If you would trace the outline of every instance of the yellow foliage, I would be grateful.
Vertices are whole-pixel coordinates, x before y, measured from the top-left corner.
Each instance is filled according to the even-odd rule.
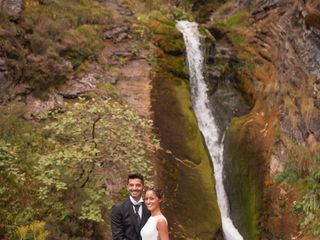
[[[27,239],[27,235],[30,231],[32,233],[33,237],[34,240],[45,240],[49,234],[50,233],[46,230],[45,229],[45,222],[41,221],[35,221],[29,225],[25,226],[18,227],[18,230],[19,240],[23,240]]]

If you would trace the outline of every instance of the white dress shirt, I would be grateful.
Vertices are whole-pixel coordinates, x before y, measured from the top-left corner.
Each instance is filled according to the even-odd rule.
[[[142,210],[141,203],[142,203],[144,202],[142,196],[139,201],[135,201],[130,195],[129,199],[130,197],[130,201],[134,204],[132,205],[140,205],[138,212],[138,213],[140,217],[141,220],[142,217]],[[135,213],[135,209],[134,206],[132,206],[134,211]]]

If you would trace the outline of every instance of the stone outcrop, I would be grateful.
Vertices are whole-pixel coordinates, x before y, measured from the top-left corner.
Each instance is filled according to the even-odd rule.
[[[155,45],[159,46],[156,52],[158,60],[158,64],[153,82],[152,97],[152,109],[154,112],[154,122],[156,130],[160,137],[161,144],[158,153],[159,162],[157,169],[157,176],[160,181],[159,183],[164,190],[166,196],[171,196],[165,201],[164,210],[165,214],[169,220],[172,229],[170,239],[199,239],[204,240],[217,239],[222,239],[220,213],[217,204],[216,195],[214,191],[214,180],[212,174],[212,168],[208,152],[205,146],[204,140],[198,128],[197,121],[192,109],[192,104],[190,98],[188,76],[184,60],[184,47],[182,35],[176,29],[173,22],[152,19],[149,24],[154,32],[154,37]],[[163,44],[168,42],[170,46]]]
[[[319,105],[319,58],[320,54],[319,13],[319,1],[305,1],[263,0],[249,1],[241,0],[230,2],[220,11],[214,13],[211,18],[215,21],[237,15],[240,11],[247,11],[249,18],[244,22],[235,27],[229,27],[225,33],[219,32],[219,29],[212,28],[211,32],[218,39],[213,59],[209,65],[214,66],[209,72],[208,81],[212,83],[211,91],[213,96],[218,93],[226,78],[224,72],[231,76],[230,72],[236,73],[233,77],[235,83],[226,92],[233,92],[238,91],[247,101],[247,111],[239,112],[238,116],[229,114],[231,121],[226,136],[225,154],[227,179],[226,184],[232,214],[236,225],[246,239],[287,239],[291,236],[299,235],[297,226],[298,222],[296,218],[288,208],[292,206],[295,199],[293,192],[280,190],[277,184],[272,183],[276,174],[283,170],[285,165],[292,161],[298,165],[300,161],[311,162],[312,156],[319,151],[320,110]],[[253,68],[249,69],[242,68],[248,59]],[[236,42],[235,36],[242,36],[245,41],[241,42]],[[301,166],[301,171],[307,171],[310,166]],[[232,46],[226,48],[220,41],[225,43],[229,42]],[[228,100],[219,99],[227,105]],[[280,192],[282,196],[271,196]],[[289,207],[279,206],[280,202]],[[285,214],[285,218],[278,217]],[[219,98],[214,98],[215,103]]]
[[[105,39],[111,39],[116,42],[120,42],[125,39],[128,39],[128,36],[130,32],[130,28],[128,24],[115,24],[111,26],[103,33],[104,40]]]

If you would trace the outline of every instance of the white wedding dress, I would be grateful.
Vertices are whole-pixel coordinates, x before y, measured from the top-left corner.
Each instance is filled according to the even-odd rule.
[[[144,226],[141,230],[141,234],[142,240],[159,240],[159,233],[157,229],[157,224],[160,219],[164,219],[167,222],[166,218],[162,215],[159,215],[155,216],[150,216],[148,220]]]

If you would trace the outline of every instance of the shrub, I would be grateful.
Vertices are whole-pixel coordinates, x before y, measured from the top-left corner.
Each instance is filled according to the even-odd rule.
[[[24,81],[30,84],[34,88],[35,92],[38,96],[48,88],[51,86],[57,86],[66,80],[68,74],[71,70],[69,66],[65,60],[54,54],[48,54],[43,56],[41,55],[31,55],[26,58],[27,62],[25,66],[24,73]]]
[[[146,161],[146,152],[142,132],[150,127],[150,122],[142,119],[128,107],[111,99],[101,100],[87,100],[81,99],[76,103],[67,103],[63,112],[50,112],[47,119],[35,126],[19,117],[23,113],[18,109],[13,111],[4,107],[0,109],[3,114],[0,118],[0,179],[1,183],[0,192],[0,239],[19,239],[24,234],[31,234],[31,227],[38,221],[45,223],[45,229],[50,232],[50,238],[59,239],[70,239],[74,238],[91,239],[104,233],[94,231],[97,226],[106,231],[108,224],[103,220],[102,212],[111,207],[112,201],[109,195],[108,185],[104,185],[110,177],[106,173],[108,164],[112,163],[120,165],[129,172],[138,171],[147,175],[150,170]]]
[[[276,176],[276,181],[285,183],[299,190],[299,198],[300,200],[296,202],[292,211],[300,217],[300,227],[306,229],[309,234],[315,237],[320,237],[320,226],[319,222],[320,218],[320,155],[316,155],[316,156],[312,158],[311,155],[306,152],[303,147],[294,146],[289,152],[288,156],[290,161],[286,165],[284,171],[280,173]],[[307,165],[301,163],[306,162],[307,160]],[[307,158],[311,158],[312,162],[310,159],[306,160]]]
[[[85,60],[89,58],[97,58],[97,57],[104,46],[102,40],[100,39],[96,29],[90,25],[82,25],[75,30],[70,34],[68,36],[67,42],[68,40],[71,44],[70,48],[64,53],[72,64],[75,69]]]

